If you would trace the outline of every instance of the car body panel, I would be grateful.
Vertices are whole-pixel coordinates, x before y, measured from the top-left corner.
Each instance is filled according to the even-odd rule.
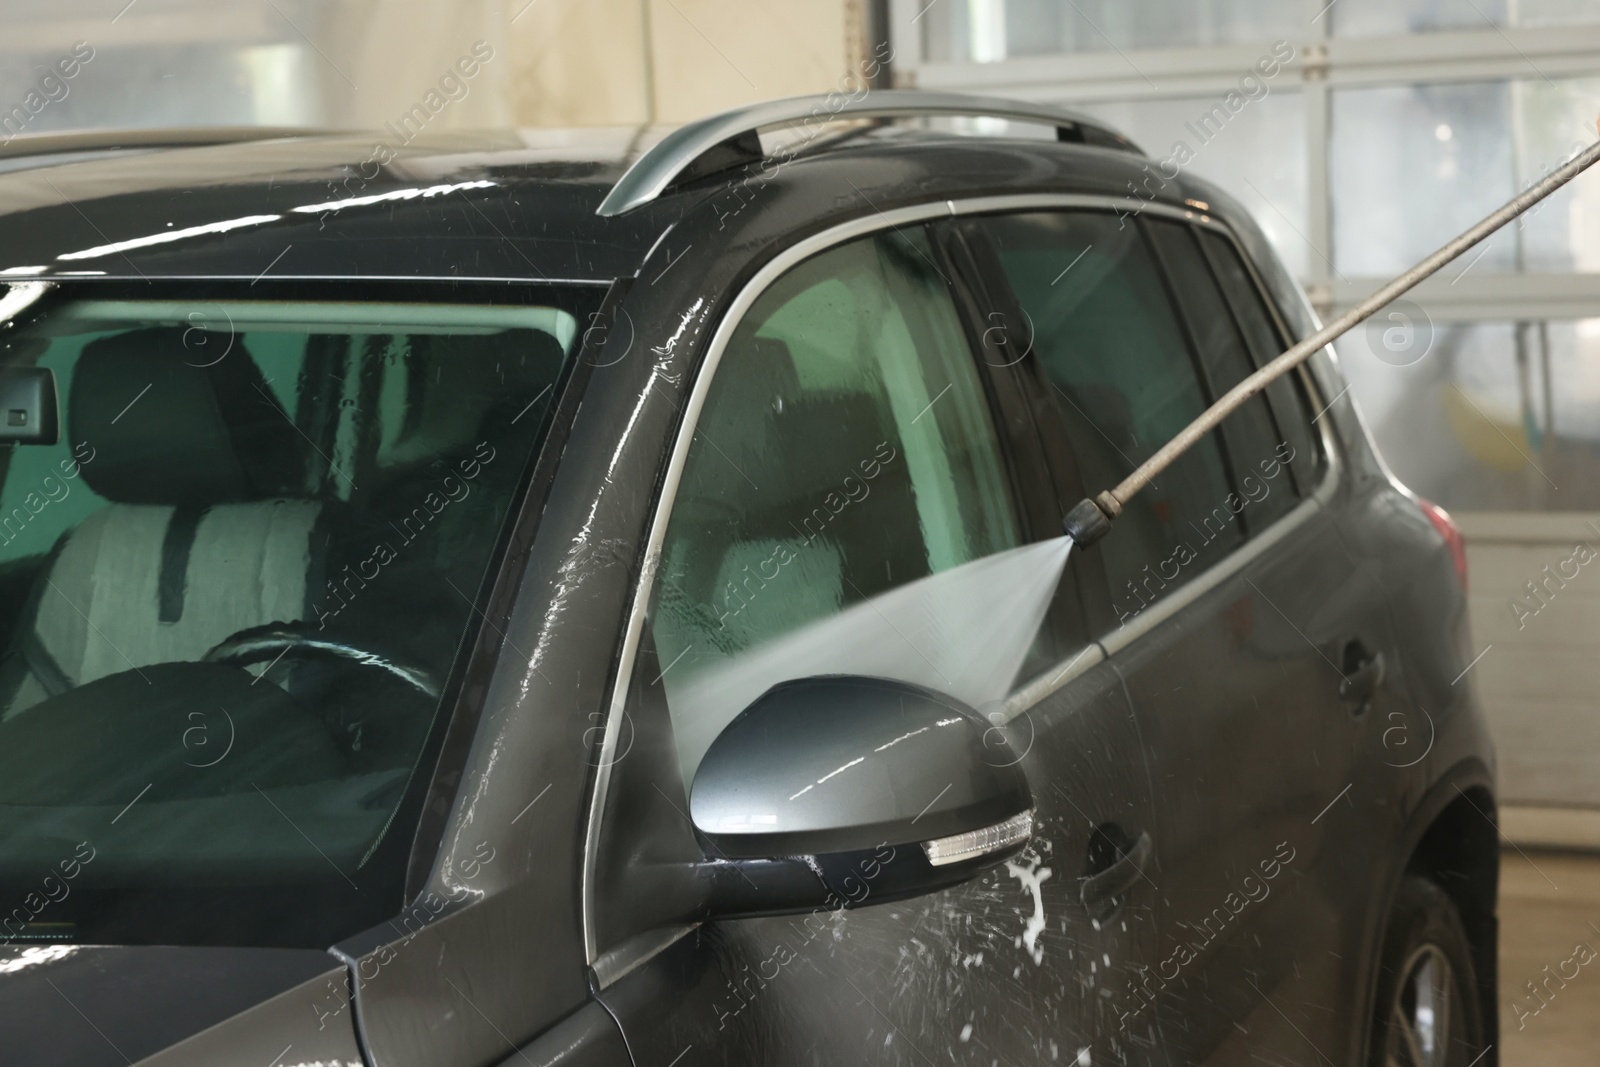
[[[195,948],[151,946],[106,947],[47,944],[0,947],[0,1030],[8,1062],[36,1064],[58,1063],[89,1067],[147,1061],[171,1067],[202,1063],[251,1062],[202,1058],[221,1046],[230,1057],[270,1046],[269,1059],[290,1042],[299,1043],[309,1059],[327,1059],[341,1064],[361,1062],[349,1016],[319,1019],[316,1008],[329,989],[345,989],[345,967],[323,951],[294,949]]]
[[[592,1000],[546,1032],[497,1063],[494,1067],[515,1067],[530,1064],[552,1067],[559,1063],[563,1067],[633,1067],[634,1061],[615,1019],[598,1001]]]
[[[1177,953],[1168,1014],[1191,1021],[1172,1037],[1184,1061],[1227,1063],[1261,1049],[1306,1051],[1349,1026],[1349,1011],[1340,1011],[1342,977],[1328,954],[1345,942],[1350,892],[1365,853],[1358,845],[1388,813],[1361,802],[1345,805],[1366,726],[1338,696],[1340,674],[1327,657],[1350,638],[1354,621],[1348,612],[1351,574],[1332,529],[1314,504],[1307,520],[1251,565],[1111,658],[1127,679],[1137,711],[1145,717],[1154,779],[1185,792],[1186,802],[1162,804],[1164,916],[1163,963]]]
[[[251,1067],[281,1056],[284,1067],[320,1063],[328,1067],[361,1067],[364,1062],[349,1011],[330,1018],[334,1006],[349,999],[347,970],[336,959],[334,970],[260,1002],[214,1026],[138,1062],[140,1067]]]
[[[1137,833],[1154,821],[1144,767],[1100,758],[1107,751],[1137,751],[1142,741],[1118,676],[1102,664],[1081,673],[1004,725],[1035,792],[1035,852],[964,885],[911,899],[873,905],[875,879],[895,862],[895,849],[882,850],[860,869],[850,910],[819,908],[807,914],[705,923],[603,989],[601,999],[619,1020],[641,1067],[665,1067],[691,1051],[694,1063],[828,1064],[862,1059],[907,1065],[939,1061],[1071,1062],[1086,1048],[1136,1058],[1161,1030],[1154,1024],[1132,1035],[1118,1032],[1114,1002],[1104,993],[1136,978],[1141,963],[1155,947],[1156,888],[1141,879],[1129,889],[1123,907],[1102,922],[1087,917],[1078,899],[1092,832],[1111,822]]]

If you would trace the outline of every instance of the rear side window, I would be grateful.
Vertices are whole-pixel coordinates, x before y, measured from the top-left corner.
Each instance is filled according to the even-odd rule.
[[[649,619],[685,783],[722,727],[773,684],[800,676],[846,673],[898,678],[980,705],[1007,693],[1043,615],[1050,586],[1031,608],[992,594],[1007,578],[1027,591],[1042,584],[1031,556],[1015,559],[1019,536],[1015,505],[986,395],[945,281],[921,232],[875,236],[833,249],[799,265],[767,289],[740,323],[721,361],[693,437],[663,546]]]
[[[1201,252],[1194,231],[1183,223],[1152,219],[1149,231],[1167,270],[1192,337],[1212,398],[1221,397],[1256,369],[1229,304]],[[1247,505],[1239,512],[1248,530],[1256,532],[1291,510],[1299,502],[1292,477],[1284,474],[1282,465],[1292,459],[1297,449],[1280,435],[1265,397],[1258,394],[1229,416],[1220,427],[1236,490]]]
[[[1270,314],[1239,253],[1227,238],[1213,230],[1200,229],[1199,237],[1258,368],[1278,355],[1287,347],[1272,321]],[[1309,494],[1314,488],[1317,475],[1321,468],[1321,454],[1310,421],[1312,417],[1304,386],[1297,374],[1288,374],[1274,381],[1265,391],[1282,438],[1292,447],[1294,455],[1291,464],[1303,494]]]
[[[1047,212],[985,219],[1004,271],[1031,326],[1034,349],[1047,374],[1086,486],[1093,492],[1114,485],[1203,411],[1209,401],[1180,320],[1151,251],[1139,231],[1107,213]],[[1190,449],[1129,504],[1118,524],[1118,534],[1098,545],[1110,578],[1114,610],[1125,621],[1226,554],[1244,540],[1217,433]]]

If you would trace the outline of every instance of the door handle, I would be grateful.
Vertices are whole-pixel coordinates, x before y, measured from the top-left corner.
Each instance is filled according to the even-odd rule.
[[[1091,918],[1098,922],[1104,922],[1111,918],[1121,906],[1126,893],[1136,880],[1144,876],[1143,871],[1148,864],[1153,850],[1151,839],[1147,832],[1141,832],[1128,848],[1118,848],[1119,856],[1103,869],[1079,879],[1079,900]],[[1113,826],[1109,829],[1127,841],[1125,833]],[[1096,831],[1097,835],[1107,834],[1106,827]]]
[[[1353,640],[1345,645],[1343,677],[1339,686],[1339,694],[1342,700],[1354,705],[1353,711],[1357,716],[1368,710],[1384,678],[1386,671],[1382,652],[1368,652],[1361,642]]]

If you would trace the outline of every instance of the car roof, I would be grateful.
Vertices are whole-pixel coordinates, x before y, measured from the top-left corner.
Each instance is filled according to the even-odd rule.
[[[259,139],[192,143],[199,135],[167,132],[161,137],[43,138],[30,146],[17,137],[0,155],[0,278],[46,275],[125,277],[258,277],[270,266],[276,276],[376,278],[381,277],[505,278],[603,282],[632,272],[676,210],[673,201],[618,219],[599,219],[593,210],[625,169],[634,138],[631,130],[557,131],[428,135],[389,150],[400,138],[387,134],[285,132]]]
[[[697,205],[715,198],[741,179],[739,169],[699,176],[614,216],[596,211],[640,153],[641,131],[615,128],[423,135],[392,149],[398,135],[273,130],[183,131],[19,137],[0,150],[0,281],[42,277],[128,279],[187,278],[239,279],[278,278],[513,280],[603,284],[633,275],[662,236]],[[1132,150],[1040,140],[973,136],[898,126],[857,126],[816,138],[761,178],[790,186],[819,180],[849,192],[874,189],[873,211],[886,189],[897,202],[1036,190],[1129,196],[1143,181],[1158,199],[1182,206],[1183,182],[1148,183],[1151,162]],[[975,186],[987,156],[999,164]],[[838,215],[867,210],[840,203]]]

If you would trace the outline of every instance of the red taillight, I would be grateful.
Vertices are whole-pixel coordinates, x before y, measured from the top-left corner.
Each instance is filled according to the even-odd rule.
[[[1463,535],[1446,510],[1435,504],[1419,497],[1418,502],[1423,512],[1444,539],[1450,551],[1463,591],[1466,591],[1468,582],[1465,545]]]

